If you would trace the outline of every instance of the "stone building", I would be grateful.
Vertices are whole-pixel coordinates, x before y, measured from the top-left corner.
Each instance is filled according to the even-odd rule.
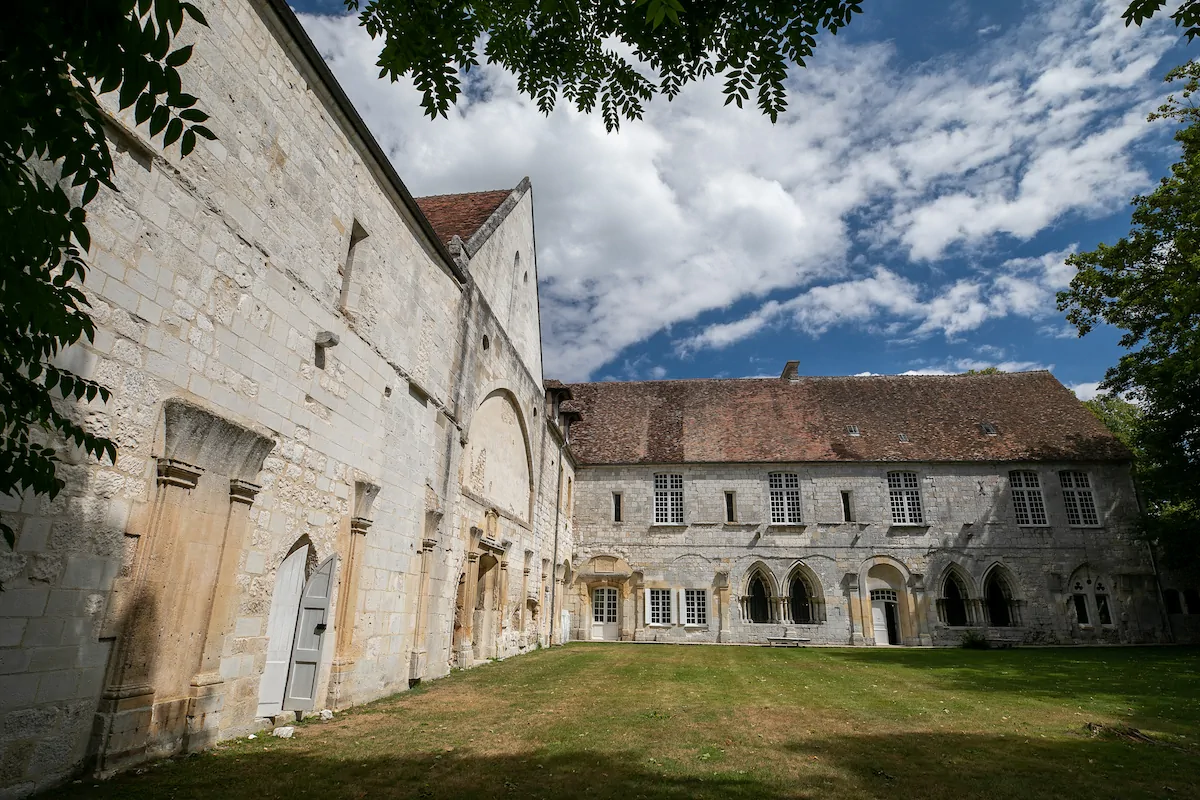
[[[531,187],[526,179],[513,190],[413,199],[282,0],[197,0],[211,27],[184,26],[197,45],[185,72],[218,137],[182,159],[114,109],[109,120],[118,192],[103,191],[88,211],[93,244],[87,283],[97,336],[66,354],[65,365],[112,388],[113,398],[71,410],[119,445],[115,466],[67,454],[67,488],[54,501],[35,496],[0,500],[0,512],[18,533],[15,549],[0,557],[0,795],[23,795],[89,767],[101,773],[263,728],[274,715],[360,703],[487,658],[508,656],[564,639],[562,599],[574,543],[562,503],[573,475],[553,397],[543,388]]]
[[[108,119],[118,192],[103,191],[90,208],[89,294],[97,336],[65,354],[64,365],[113,389],[113,399],[65,409],[118,444],[116,464],[96,463],[63,446],[67,487],[58,497],[0,498],[0,514],[19,534],[0,564],[0,796],[23,796],[89,769],[103,775],[157,756],[193,751],[307,710],[344,708],[474,664],[575,638],[676,641],[951,644],[970,629],[1013,642],[1159,642],[1165,626],[1200,619],[1200,596],[1183,586],[1159,605],[1152,559],[1128,533],[1135,502],[1126,453],[1049,374],[938,378],[799,378],[792,363],[781,379],[566,385],[543,379],[532,190],[527,179],[512,189],[413,199],[283,0],[197,0],[211,27],[185,26],[197,46],[185,74],[218,137],[182,159],[113,108]]]
[[[1037,644],[1155,642],[1169,639],[1152,556],[1130,529],[1137,506],[1127,450],[1047,372],[968,376],[800,377],[791,361],[780,378],[573,384],[569,408],[580,413],[571,444],[577,461],[574,508],[576,576],[570,592],[574,639],[767,643],[784,638],[845,645],[949,645],[971,633],[998,642]]]

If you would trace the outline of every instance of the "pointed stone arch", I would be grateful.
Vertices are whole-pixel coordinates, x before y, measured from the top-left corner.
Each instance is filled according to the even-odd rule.
[[[1018,584],[1008,567],[998,561],[993,563],[985,570],[981,585],[981,602],[986,624],[990,627],[1019,627],[1021,623],[1021,602],[1018,592]]]
[[[750,565],[744,574],[742,585],[741,609],[743,621],[758,624],[769,623],[776,620],[775,612],[779,595],[778,585],[770,568],[760,560]]]
[[[782,587],[786,593],[783,598],[783,621],[795,624],[817,624],[825,621],[826,615],[824,592],[818,576],[804,561],[799,561],[791,567]]]
[[[490,392],[475,410],[470,422],[465,450],[463,454],[460,481],[463,493],[486,506],[494,506],[503,514],[528,525],[532,519],[534,493],[532,453],[527,423],[515,394],[506,388],[499,388]]]
[[[975,624],[977,597],[968,573],[959,564],[951,562],[943,571],[937,585],[937,608],[939,620],[944,624],[951,627],[965,627]]]

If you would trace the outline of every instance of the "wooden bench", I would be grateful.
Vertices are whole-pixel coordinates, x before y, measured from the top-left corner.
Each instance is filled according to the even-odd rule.
[[[799,647],[811,641],[807,638],[777,637],[768,637],[769,646],[774,647],[779,646],[788,647],[790,646]]]

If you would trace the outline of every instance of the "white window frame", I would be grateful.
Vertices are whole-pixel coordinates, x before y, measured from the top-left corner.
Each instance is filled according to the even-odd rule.
[[[1089,473],[1077,470],[1063,470],[1058,473],[1067,520],[1070,527],[1092,528],[1101,527],[1101,524]]]
[[[801,504],[799,474],[790,472],[770,472],[768,476],[769,500],[771,519],[771,525],[801,525]]]
[[[594,587],[592,591],[593,611],[593,624],[610,624],[618,622],[618,596],[615,587],[602,587]],[[603,609],[597,601],[598,594],[606,597]]]
[[[908,471],[892,471],[887,473],[887,480],[889,492],[889,505],[893,526],[925,526],[926,524],[920,489],[920,478],[916,472]]]
[[[1049,525],[1047,512],[1040,483],[1040,477],[1035,470],[1014,470],[1009,472],[1009,481],[1017,527],[1045,527]]]
[[[683,475],[678,473],[660,473],[654,475],[654,525],[684,525],[683,495]]]
[[[665,627],[674,624],[674,593],[670,588],[652,587],[647,589],[645,594],[646,612],[646,622],[647,626]],[[665,621],[663,621],[663,609],[662,604],[665,600],[666,605],[665,612]]]
[[[683,611],[683,621],[686,626],[697,627],[708,627],[708,607],[708,589],[681,589],[680,607]]]

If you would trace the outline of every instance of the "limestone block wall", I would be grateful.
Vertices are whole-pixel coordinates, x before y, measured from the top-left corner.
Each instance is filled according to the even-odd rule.
[[[632,577],[610,583],[628,587],[629,614],[621,610],[620,637],[651,640],[760,641],[788,635],[836,645],[873,643],[869,589],[884,587],[874,576],[887,573],[901,590],[903,644],[955,644],[968,627],[985,628],[984,577],[998,565],[1013,594],[1015,626],[985,630],[989,637],[1034,643],[1163,641],[1164,620],[1157,598],[1153,570],[1144,546],[1132,539],[1129,522],[1137,506],[1127,466],[1119,464],[1043,464],[834,464],[609,466],[581,468],[575,517],[576,562],[582,572],[570,595],[577,619],[572,636],[592,639],[592,588],[608,583],[587,566],[593,559],[611,557],[628,563]],[[647,625],[646,589],[707,589],[710,603],[707,625]],[[1102,526],[1092,528],[1068,527],[1056,471],[1079,468],[1090,474]],[[1018,527],[1007,480],[1010,468],[1038,471],[1049,516],[1047,527]],[[886,473],[897,468],[918,473],[926,524],[912,527],[891,525]],[[775,470],[799,475],[802,518],[799,525],[771,525],[767,473]],[[684,475],[684,525],[654,525],[654,475],[665,471]],[[949,627],[937,609],[949,568],[955,567],[975,608],[971,626]],[[797,625],[780,608],[798,571],[814,588],[814,623]],[[1098,625],[1092,596],[1090,625],[1079,624],[1072,595],[1095,592],[1098,581],[1112,602],[1112,625]],[[750,623],[744,603],[754,574],[761,575],[777,605],[768,623]],[[725,523],[726,491],[736,492],[737,523]],[[851,492],[853,522],[843,521],[842,492]],[[613,493],[622,495],[623,522],[613,522]]]
[[[541,338],[537,288],[537,256],[534,229],[533,191],[526,180],[517,190],[523,192],[500,226],[489,234],[470,259],[471,275],[500,326],[505,330],[518,357],[532,375],[542,376]]]
[[[117,464],[97,464],[66,450],[68,486],[58,498],[2,498],[0,512],[19,532],[14,552],[0,554],[0,789],[17,796],[54,784],[89,764],[104,772],[258,728],[262,683],[272,643],[268,625],[284,558],[303,549],[305,579],[335,560],[312,705],[339,706],[383,695],[446,672],[463,531],[484,515],[463,503],[458,471],[473,410],[493,391],[508,390],[527,416],[533,497],[521,547],[533,550],[531,580],[538,580],[553,551],[546,476],[559,470],[539,416],[543,396],[533,354],[521,356],[481,293],[424,231],[266,0],[198,0],[211,28],[184,27],[197,46],[184,75],[218,135],[182,160],[174,147],[163,151],[115,109],[111,128],[118,192],[103,191],[88,212],[93,242],[87,285],[97,329],[95,340],[66,354],[65,365],[112,388],[113,399],[71,408],[71,413],[118,443]],[[141,663],[155,659],[157,627],[113,590],[128,585],[133,596],[195,604],[181,629],[204,642],[185,651],[203,662],[171,674],[171,690]],[[194,417],[253,434],[266,443],[253,464],[207,448],[176,468],[168,443],[195,430],[166,413],[172,402],[198,409]],[[169,560],[175,530],[187,530],[196,514],[205,515],[195,560]],[[173,599],[171,569],[202,577],[195,591]],[[532,210],[511,217],[529,236],[503,234],[514,246],[531,247]],[[161,564],[167,571],[147,596],[141,564]],[[237,505],[245,528],[219,524]],[[512,312],[527,342],[532,317]],[[337,345],[317,348],[322,332],[333,333]],[[479,346],[483,330],[496,343],[486,352]]]

